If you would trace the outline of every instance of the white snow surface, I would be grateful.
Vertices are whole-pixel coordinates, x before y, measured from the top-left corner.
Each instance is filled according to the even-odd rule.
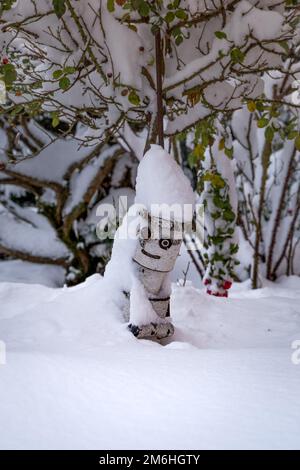
[[[29,284],[40,284],[51,287],[60,287],[64,285],[65,281],[65,269],[60,266],[44,264],[33,263],[20,260],[2,260],[0,263],[0,282],[26,283]]]
[[[29,128],[33,135],[42,142],[45,147],[34,157],[19,161],[17,165],[8,163],[7,168],[10,170],[22,175],[32,177],[46,182],[64,184],[64,180],[65,176],[72,165],[78,165],[96,150],[96,146],[79,147],[77,140],[71,138],[54,140],[51,144],[52,135],[48,133],[35,123],[30,123]],[[5,155],[0,149],[0,160],[6,161]]]
[[[107,282],[96,274],[77,287],[58,289],[35,285],[0,283],[0,339],[7,344],[6,365],[0,365],[0,449],[255,449],[281,449],[300,448],[300,365],[293,364],[291,342],[300,338],[300,278],[282,278],[277,284],[267,283],[263,289],[250,291],[247,283],[234,286],[229,299],[213,298],[189,285],[185,287],[174,287],[172,298],[172,314],[176,330],[175,338],[161,343],[137,340],[128,332],[118,307],[118,296]]]
[[[17,205],[12,205],[15,213],[10,212],[0,204],[0,245],[13,251],[21,252],[39,257],[45,257],[49,259],[67,259],[71,255],[68,249],[58,237],[54,229],[51,225],[47,218],[34,211],[34,209],[17,207]]]
[[[135,203],[144,205],[151,214],[155,216],[164,215],[164,209],[161,213],[158,207],[164,205],[171,206],[176,205],[180,210],[177,218],[183,221],[187,221],[191,220],[195,199],[191,184],[174,158],[158,145],[151,145],[150,149],[144,156],[139,165],[137,174]],[[185,205],[191,207],[190,211],[184,211]]]

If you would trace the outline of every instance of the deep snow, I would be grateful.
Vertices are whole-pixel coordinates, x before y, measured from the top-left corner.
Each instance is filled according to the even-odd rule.
[[[174,287],[172,309],[176,333],[174,339],[161,343],[137,340],[127,332],[126,324],[122,322],[117,304],[109,299],[111,291],[100,276],[94,275],[78,287],[58,289],[35,285],[0,283],[0,340],[5,341],[7,348],[7,364],[0,366],[0,420],[1,424],[0,449],[110,449],[145,448],[149,449],[284,448],[300,448],[300,366],[292,363],[291,341],[300,338],[300,278],[282,279],[277,285],[267,284],[262,290],[250,291],[246,284],[235,286],[229,299],[214,298],[192,287]]]

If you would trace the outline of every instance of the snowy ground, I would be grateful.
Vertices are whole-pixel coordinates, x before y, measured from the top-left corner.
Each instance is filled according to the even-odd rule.
[[[300,366],[292,363],[291,341],[300,338],[300,279],[294,277],[256,291],[247,290],[247,283],[235,288],[229,300],[213,298],[191,287],[175,288],[172,302],[176,336],[171,342],[162,344],[146,341],[138,341],[127,332],[126,326],[121,320],[117,305],[109,300],[110,291],[99,276],[93,276],[85,283],[72,289],[58,289],[35,285],[0,283],[0,339],[7,344],[7,364],[0,366],[0,418],[1,426],[0,449],[115,449],[139,448],[156,449],[300,448]]]
[[[32,263],[19,260],[0,260],[0,282],[14,282],[30,284],[40,284],[52,287],[60,287],[64,285],[65,281],[65,271],[63,267],[52,265]]]

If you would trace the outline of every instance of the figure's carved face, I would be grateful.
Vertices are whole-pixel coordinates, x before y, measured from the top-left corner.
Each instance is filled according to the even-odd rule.
[[[138,264],[154,271],[167,272],[171,271],[173,268],[177,257],[179,253],[182,240],[172,238],[173,232],[168,233],[168,238],[165,238],[163,233],[160,233],[160,238],[153,238],[153,237],[149,229],[144,227],[139,234],[139,243],[135,254],[134,259]]]

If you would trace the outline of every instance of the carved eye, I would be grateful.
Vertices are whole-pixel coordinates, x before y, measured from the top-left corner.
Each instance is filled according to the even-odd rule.
[[[169,249],[172,245],[172,240],[168,239],[161,239],[159,242],[159,244],[160,248],[165,250]]]

